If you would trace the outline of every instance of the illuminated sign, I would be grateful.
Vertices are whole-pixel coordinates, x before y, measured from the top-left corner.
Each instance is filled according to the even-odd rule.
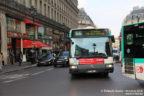
[[[107,29],[88,29],[86,30],[73,30],[72,33],[72,37],[85,37],[98,36],[109,36],[109,33]]]
[[[88,64],[104,64],[104,58],[82,58],[80,59],[79,60],[79,64],[83,65]]]

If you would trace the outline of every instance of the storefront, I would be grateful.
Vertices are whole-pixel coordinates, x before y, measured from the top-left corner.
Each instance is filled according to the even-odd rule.
[[[60,46],[60,34],[58,30],[53,30],[53,50],[57,52],[59,52],[61,47]]]
[[[8,49],[8,56],[10,53],[9,52],[12,51],[13,51],[14,55],[14,61],[17,62],[18,60],[18,55],[21,49],[21,46],[16,44],[16,41],[21,39],[22,38],[21,29],[21,21],[11,17],[6,16],[8,17],[6,17],[7,25],[7,42],[8,48],[7,46]]]

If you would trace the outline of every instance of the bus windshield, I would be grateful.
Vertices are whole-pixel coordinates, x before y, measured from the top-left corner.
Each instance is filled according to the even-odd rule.
[[[110,51],[110,44],[109,40],[110,41],[109,37],[99,37],[95,38],[72,38],[71,41],[72,39],[71,44],[71,57],[74,58],[72,57],[81,58],[89,58],[93,57],[100,58],[104,58],[109,56],[113,53]]]

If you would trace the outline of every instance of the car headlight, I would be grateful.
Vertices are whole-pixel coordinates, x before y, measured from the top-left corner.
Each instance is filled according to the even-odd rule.
[[[77,69],[77,66],[70,66],[71,69]]]
[[[113,65],[112,64],[108,64],[108,65],[105,66],[109,68],[113,67]]]

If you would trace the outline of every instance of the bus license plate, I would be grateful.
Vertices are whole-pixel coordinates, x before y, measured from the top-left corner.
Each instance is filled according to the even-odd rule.
[[[91,73],[96,73],[96,70],[89,70],[86,72]]]

